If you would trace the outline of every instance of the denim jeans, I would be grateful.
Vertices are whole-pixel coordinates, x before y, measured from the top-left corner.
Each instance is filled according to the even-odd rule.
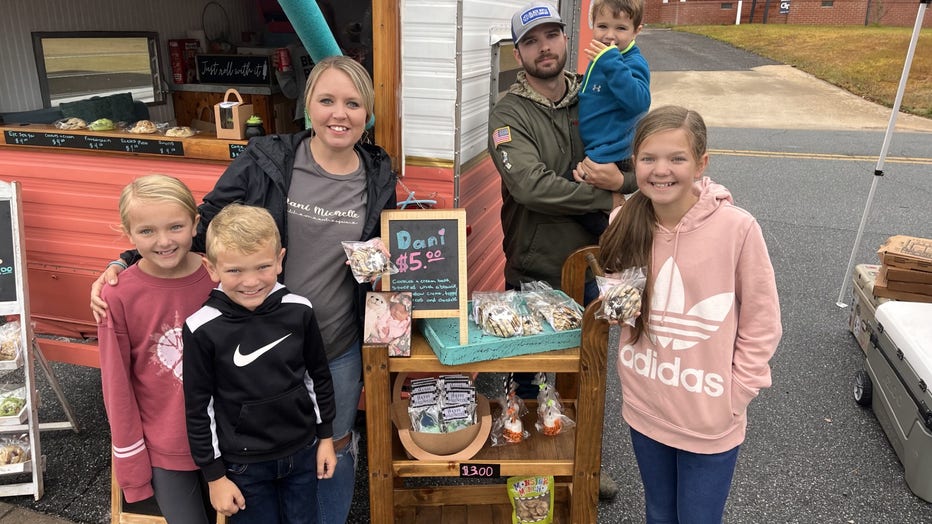
[[[349,513],[354,493],[358,435],[353,431],[362,387],[362,363],[360,342],[356,341],[346,352],[329,362],[329,366],[334,386],[336,413],[333,425],[334,442],[352,433],[352,438],[343,450],[337,452],[337,464],[332,478],[319,480],[317,486],[318,524],[345,523]]]
[[[227,463],[227,478],[234,482],[243,494],[245,501],[245,509],[234,514],[231,519],[231,524],[314,524],[317,520],[316,491],[318,482],[316,471],[317,441],[288,457],[280,459],[248,464]]]
[[[740,446],[724,452],[715,454],[701,454],[684,451],[662,444],[631,428],[632,444],[644,486],[647,518],[647,524],[718,524],[722,522],[724,508],[729,492]]]

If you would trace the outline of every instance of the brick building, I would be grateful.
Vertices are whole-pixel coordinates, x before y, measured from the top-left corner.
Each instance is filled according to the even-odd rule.
[[[762,23],[812,25],[847,25],[914,26],[920,3],[916,0],[742,0],[741,5],[741,23]],[[644,20],[646,24],[669,24],[678,25],[701,24],[735,24],[739,6],[738,0],[646,0]],[[927,14],[923,21],[923,27],[932,27],[932,17]],[[788,4],[788,12],[781,14],[782,4]]]

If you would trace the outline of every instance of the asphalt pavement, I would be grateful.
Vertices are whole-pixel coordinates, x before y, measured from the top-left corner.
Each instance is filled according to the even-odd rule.
[[[748,436],[741,452],[724,520],[729,523],[932,523],[932,505],[913,495],[904,482],[903,469],[871,410],[858,407],[852,399],[853,375],[863,364],[863,354],[847,328],[848,309],[835,305],[871,184],[877,190],[856,257],[858,263],[875,263],[877,246],[889,235],[902,234],[932,238],[928,201],[932,198],[932,121],[900,114],[885,163],[883,177],[873,180],[890,112],[799,71],[702,37],[679,32],[647,29],[637,40],[651,66],[654,106],[673,103],[697,109],[707,120],[712,157],[708,175],[731,190],[738,205],[750,211],[762,225],[776,272],[785,334],[773,362],[773,385],[750,405]],[[48,458],[44,498],[12,497],[0,502],[0,523],[109,523],[109,441],[97,370],[56,363],[52,365],[82,426],[82,432],[43,432],[41,444]],[[614,369],[615,355],[610,351],[602,468],[618,482],[621,493],[612,501],[599,503],[600,523],[643,523],[643,495],[627,429],[620,417],[621,392]],[[369,522],[365,463],[363,458],[350,523]],[[64,416],[51,391],[43,385],[42,421],[62,421]]]

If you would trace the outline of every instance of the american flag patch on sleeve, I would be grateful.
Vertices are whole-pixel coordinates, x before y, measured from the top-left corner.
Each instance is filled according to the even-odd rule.
[[[512,140],[510,132],[510,127],[506,126],[497,129],[493,131],[492,135],[493,145],[496,147],[501,144],[509,142]]]

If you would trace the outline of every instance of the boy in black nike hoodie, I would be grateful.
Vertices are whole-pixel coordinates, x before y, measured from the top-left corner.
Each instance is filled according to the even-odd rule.
[[[285,251],[281,246],[278,230],[267,209],[230,203],[210,223],[206,237],[206,266],[217,286],[199,311],[187,318],[183,330],[183,376],[188,437],[193,458],[208,480],[212,506],[219,512],[232,518],[232,524],[271,523],[317,523],[317,479],[331,477],[336,463],[332,437],[332,422],[335,411],[333,386],[314,310],[306,298],[292,294],[277,281]]]

